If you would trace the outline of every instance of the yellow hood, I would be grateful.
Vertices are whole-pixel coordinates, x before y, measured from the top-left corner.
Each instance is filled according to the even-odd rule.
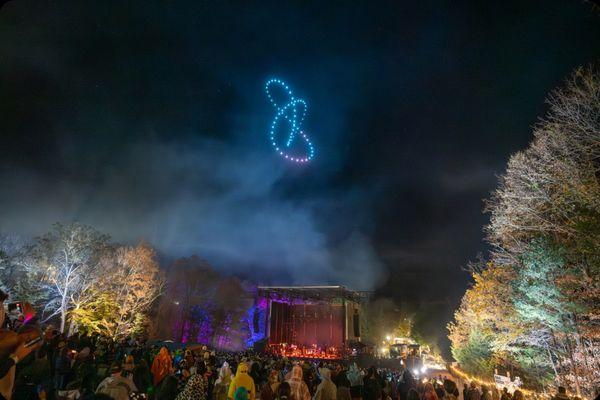
[[[236,372],[236,376],[243,373],[248,374],[249,370],[248,366],[245,362],[241,362],[238,366]]]

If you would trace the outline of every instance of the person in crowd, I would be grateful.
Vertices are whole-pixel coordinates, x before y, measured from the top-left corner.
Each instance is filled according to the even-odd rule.
[[[65,389],[66,385],[69,381],[70,376],[71,372],[71,364],[70,351],[65,342],[62,342],[58,345],[59,351],[54,361],[54,368],[55,372],[54,383],[56,389],[60,390]]]
[[[492,400],[492,395],[490,389],[487,385],[482,385],[481,390],[481,400]],[[510,400],[510,397],[505,399],[503,393],[502,400]],[[505,388],[503,389],[505,389],[507,394],[508,394],[508,390]]]
[[[279,400],[291,400],[291,387],[287,381],[284,381],[279,385],[276,399]]]
[[[481,396],[476,384],[473,380],[469,387],[466,391],[465,398],[464,400],[480,400]]]
[[[397,391],[400,397],[400,400],[407,400],[407,395],[409,390],[416,388],[416,381],[413,376],[409,369],[405,369],[402,373],[397,386],[398,386]]]
[[[277,393],[278,388],[280,384],[279,379],[279,374],[277,370],[273,369],[270,373],[267,383],[262,387],[261,391],[260,400],[275,400]]]
[[[570,399],[566,392],[566,388],[562,386],[559,386],[557,392],[552,398],[552,400],[570,400]]]
[[[219,371],[218,377],[214,383],[214,387],[212,392],[214,396],[214,400],[227,400],[227,397],[232,378],[231,377],[232,374],[231,369],[228,363],[224,362]]]
[[[508,388],[504,387],[502,391],[502,394],[500,400],[512,400],[512,398],[508,390]],[[482,393],[482,400],[491,400],[488,398],[484,399]]]
[[[363,380],[364,394],[364,400],[380,400],[382,397],[382,389],[380,380],[376,369],[373,365],[367,370],[367,374]]]
[[[248,391],[248,396],[249,400],[254,400],[255,398],[256,392],[254,380],[249,375],[248,363],[242,362],[238,364],[235,377],[232,380],[228,392],[228,399],[233,400],[236,392],[239,387],[245,387]]]
[[[500,394],[497,387],[495,385],[493,386],[492,387],[492,391],[491,389],[492,396],[492,400],[500,400]]]
[[[52,388],[52,380],[50,372],[50,363],[46,356],[45,350],[40,348],[24,361],[17,366],[14,387],[13,399],[23,400],[30,399],[38,399],[38,393]]]
[[[196,370],[198,363],[203,363],[205,367],[206,372],[204,374],[207,380],[207,389],[208,395],[212,398],[215,383],[218,377],[218,369],[215,364],[215,360],[212,356],[207,359],[201,360],[197,360],[195,368]]]
[[[135,384],[139,391],[146,394],[152,385],[152,376],[146,360],[143,357],[135,366],[133,370],[133,380]]]
[[[437,381],[433,384],[434,388],[434,389],[438,398],[438,399],[443,400],[443,399],[445,400],[445,391],[442,385],[438,384]],[[489,400],[491,400],[490,398]]]
[[[353,400],[358,400],[362,399],[363,391],[363,379],[361,373],[356,364],[357,363],[352,363],[348,371],[347,376],[349,380],[351,385],[350,389],[351,395]]]
[[[310,400],[311,398],[310,392],[306,383],[303,379],[303,371],[301,365],[294,365],[291,372],[290,378],[286,381],[289,385],[291,389],[291,396],[293,400]]]
[[[596,396],[594,400],[600,400],[600,387],[599,385],[596,389]]]
[[[525,399],[524,395],[522,391],[517,389],[513,394],[513,400],[525,400]]]
[[[262,376],[261,369],[262,369],[260,364],[257,360],[253,360],[249,366],[250,370],[249,374],[255,383],[255,385],[260,386],[261,380],[261,374]]]
[[[107,395],[111,397],[115,400],[129,400],[130,393],[138,391],[132,380],[122,377],[122,368],[119,363],[115,363],[111,366],[110,373],[111,375],[103,380],[96,389],[96,393],[99,393]]]
[[[155,387],[159,385],[165,377],[173,372],[173,362],[170,353],[166,347],[162,347],[159,352],[155,357],[152,364],[151,368],[151,372],[153,376],[153,383]]]
[[[314,400],[337,400],[337,389],[336,385],[332,382],[331,377],[331,371],[327,368],[320,368],[318,372],[322,380],[317,387],[316,392],[314,396]]]
[[[156,395],[155,400],[174,400],[177,395],[177,390],[178,382],[177,378],[173,375],[167,375],[162,381]]]
[[[135,368],[134,356],[130,354],[131,355],[126,356],[125,359],[123,366],[123,371],[129,373],[127,374],[133,376],[133,372]]]
[[[93,356],[89,347],[85,347],[80,351],[79,351],[75,357],[75,361],[73,362],[72,369],[75,379],[80,382],[82,395],[89,393],[93,393],[97,382],[95,381],[96,375],[96,367],[94,363]]]
[[[433,383],[427,382],[424,386],[424,391],[423,393],[422,400],[439,400],[436,392],[432,384]]]
[[[419,395],[416,389],[414,388],[410,388],[407,393],[407,395],[406,400],[421,400]]]
[[[303,375],[303,379],[307,386],[312,397],[316,393],[317,387],[320,381],[318,380],[316,371],[309,363],[305,362],[302,366]],[[316,368],[320,368],[321,364],[320,365]]]
[[[195,366],[195,359],[191,350],[190,349],[186,349],[184,353],[184,359],[187,365],[191,366]]]
[[[177,395],[176,400],[206,400],[207,396],[207,385],[206,378],[204,375],[204,371],[199,370],[188,379],[183,390]]]
[[[14,388],[16,369],[16,365],[21,361],[28,357],[32,352],[41,346],[41,344],[32,345],[27,347],[25,343],[21,343],[15,339],[15,333],[3,328],[6,326],[6,316],[5,312],[4,301],[8,299],[8,295],[4,292],[0,290],[0,340],[3,340],[7,343],[14,343],[14,345],[8,346],[7,354],[0,358],[0,399],[5,398],[11,398]]]
[[[447,400],[457,400],[457,396],[458,390],[455,383],[451,380],[448,379],[444,379],[443,383],[444,393],[445,391],[444,399]]]
[[[336,396],[337,400],[351,400],[350,386],[350,382],[347,377],[346,371],[342,371],[338,373],[336,381],[337,381],[337,391]]]
[[[178,392],[182,391],[186,385],[187,381],[191,375],[189,370],[190,366],[188,366],[185,360],[181,357],[177,357],[178,362],[178,366],[175,370],[175,375],[178,380]]]

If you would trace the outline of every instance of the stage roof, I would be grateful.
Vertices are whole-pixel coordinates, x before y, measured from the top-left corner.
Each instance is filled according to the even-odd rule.
[[[366,300],[369,296],[369,292],[351,290],[343,286],[258,286],[258,292],[259,296],[273,298],[283,298],[296,299],[308,301],[324,301],[329,302],[336,299],[343,299],[355,302],[361,302]]]

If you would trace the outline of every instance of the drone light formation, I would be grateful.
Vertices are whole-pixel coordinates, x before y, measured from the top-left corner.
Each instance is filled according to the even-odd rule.
[[[271,143],[277,153],[284,158],[291,161],[299,163],[305,163],[314,158],[314,147],[307,135],[301,129],[302,123],[307,111],[307,104],[303,99],[295,98],[289,86],[282,80],[275,78],[267,81],[265,87],[266,94],[271,104],[275,107],[276,113],[272,120],[269,135]],[[306,151],[303,155],[290,154],[289,151],[294,142],[298,138],[305,143]],[[276,101],[271,91],[273,86],[277,86],[282,89],[287,97],[287,102],[280,104]],[[284,143],[280,144],[282,138],[276,137],[278,127],[282,120],[289,125],[289,130]]]

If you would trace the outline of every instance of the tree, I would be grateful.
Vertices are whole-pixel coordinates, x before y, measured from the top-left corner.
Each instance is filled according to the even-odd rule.
[[[473,329],[469,334],[466,341],[460,345],[452,347],[452,351],[453,357],[458,361],[463,369],[472,374],[480,376],[490,376],[493,372],[495,364],[493,358],[494,354],[492,348],[492,342],[493,338],[477,329]]]
[[[116,322],[116,317],[119,312],[119,306],[113,297],[111,293],[102,293],[96,292],[94,296],[90,298],[90,301],[83,305],[75,308],[71,311],[71,317],[76,321],[78,330],[89,335],[94,333],[108,335],[115,330]]]
[[[252,296],[247,291],[239,280],[233,277],[229,277],[220,280],[215,292],[214,301],[214,307],[212,311],[213,332],[212,345],[219,348],[231,350],[238,350],[242,348],[249,338],[249,330],[248,321],[244,318],[248,309],[252,306],[253,302]]]
[[[555,382],[575,388],[577,394],[592,395],[594,385],[600,378],[600,271],[600,134],[600,75],[597,67],[577,69],[563,87],[553,92],[548,99],[550,113],[534,128],[534,139],[526,149],[512,156],[495,192],[486,204],[486,211],[491,214],[490,223],[486,228],[487,238],[492,247],[489,264],[474,274],[475,284],[466,292],[461,305],[449,327],[454,354],[468,364],[475,353],[471,349],[491,334],[492,357],[500,364],[509,364],[528,374],[533,386],[538,387],[547,382],[549,376],[554,376]]]
[[[83,297],[91,293],[90,288],[98,278],[98,264],[107,248],[109,237],[98,232],[94,228],[76,223],[65,225],[56,223],[51,232],[37,239],[33,245],[28,248],[20,263],[25,270],[29,281],[39,290],[45,293],[46,303],[43,312],[46,321],[55,316],[60,316],[59,330],[65,332],[69,312],[77,302],[82,302]]]
[[[25,239],[15,235],[0,235],[0,288],[10,294],[11,298],[17,301],[25,301],[34,304],[39,304],[45,300],[45,293],[33,284],[28,278],[25,268],[21,265],[20,261],[29,245]]]
[[[98,268],[101,272],[93,285],[94,292],[110,298],[110,303],[103,301],[99,302],[96,296],[83,298],[83,301],[75,305],[74,320],[82,329],[99,331],[114,338],[119,338],[144,330],[148,322],[148,314],[152,305],[161,293],[164,283],[163,275],[156,260],[155,252],[147,243],[143,242],[134,247],[124,246],[106,251],[104,256],[98,264]],[[98,321],[90,317],[97,316],[99,310],[107,310],[112,309],[110,315],[102,316],[104,322],[98,326]]]
[[[171,265],[167,272],[165,294],[161,299],[157,318],[161,323],[156,330],[156,335],[160,338],[177,340],[181,342],[198,341],[207,344],[212,336],[212,324],[206,324],[205,319],[211,314],[214,307],[212,300],[220,277],[207,262],[196,256],[185,258],[180,258]],[[201,317],[202,321],[194,319],[193,316]]]

